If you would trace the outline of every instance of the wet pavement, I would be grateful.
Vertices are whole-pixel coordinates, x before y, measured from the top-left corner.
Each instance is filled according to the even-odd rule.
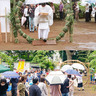
[[[70,43],[69,41],[68,32],[58,43],[57,41],[57,45],[49,45],[35,46],[31,45],[33,44],[28,44],[28,43],[24,38],[20,36],[17,38],[19,38],[19,42],[18,44],[7,42],[9,43],[3,43],[5,42],[0,43],[0,50],[95,50],[96,48],[96,23],[92,22],[86,23],[83,19],[78,22],[75,22],[74,25],[73,43]],[[50,29],[51,30],[49,34],[49,38],[56,38],[57,35],[61,32],[62,32],[63,26],[64,28],[65,22],[63,21],[56,20],[55,19],[54,24]],[[24,30],[26,29],[22,28],[23,31],[30,36],[34,38],[38,38],[38,32],[30,33],[28,29]]]

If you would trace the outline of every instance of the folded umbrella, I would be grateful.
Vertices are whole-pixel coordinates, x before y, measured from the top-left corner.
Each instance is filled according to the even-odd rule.
[[[50,85],[56,85],[63,84],[66,78],[66,74],[65,76],[61,71],[53,71],[48,74],[50,75],[47,75],[46,79],[45,77],[46,81],[48,81]]]
[[[64,72],[70,75],[81,76],[80,73],[75,70],[70,69],[68,70],[67,70]]]
[[[3,76],[7,78],[18,78],[19,77],[18,73],[11,71],[7,71],[1,74],[3,75]]]

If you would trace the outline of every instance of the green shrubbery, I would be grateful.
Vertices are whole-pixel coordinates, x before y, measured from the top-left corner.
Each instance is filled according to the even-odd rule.
[[[55,19],[60,18],[59,11],[59,4],[54,4],[55,10]]]

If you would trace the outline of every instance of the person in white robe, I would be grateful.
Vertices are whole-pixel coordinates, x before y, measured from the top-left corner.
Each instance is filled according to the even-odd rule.
[[[43,3],[41,4],[35,9],[35,18],[34,18],[34,23],[36,27],[38,26],[38,37],[39,39],[43,39],[44,42],[46,42],[48,38],[48,34],[49,34],[50,28],[49,27],[53,24],[53,11],[52,8],[49,5],[46,5],[46,3]],[[39,25],[39,26],[38,25]]]

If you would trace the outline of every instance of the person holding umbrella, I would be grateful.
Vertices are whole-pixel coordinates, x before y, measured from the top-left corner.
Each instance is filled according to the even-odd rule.
[[[12,91],[11,89],[12,96],[17,96],[17,87],[18,79],[16,78],[11,78],[10,83],[12,83]]]
[[[50,95],[53,96],[61,96],[61,94],[60,87],[61,89],[60,85],[50,85]]]
[[[71,78],[69,80],[69,96],[73,96],[74,92],[74,81],[76,78],[76,76],[72,75],[71,74]],[[74,77],[73,78],[73,76],[74,76]]]
[[[8,88],[8,85],[6,79],[1,79],[0,82],[0,96],[7,96],[6,92]]]
[[[68,95],[69,93],[69,78],[71,78],[71,75],[67,75],[67,79],[66,77],[64,84],[61,85],[61,90],[62,96],[70,96]]]
[[[77,76],[78,82],[78,89],[79,87],[78,91],[80,91],[81,88],[83,92],[84,91],[83,82],[82,76]],[[82,73],[81,71],[80,74]]]

